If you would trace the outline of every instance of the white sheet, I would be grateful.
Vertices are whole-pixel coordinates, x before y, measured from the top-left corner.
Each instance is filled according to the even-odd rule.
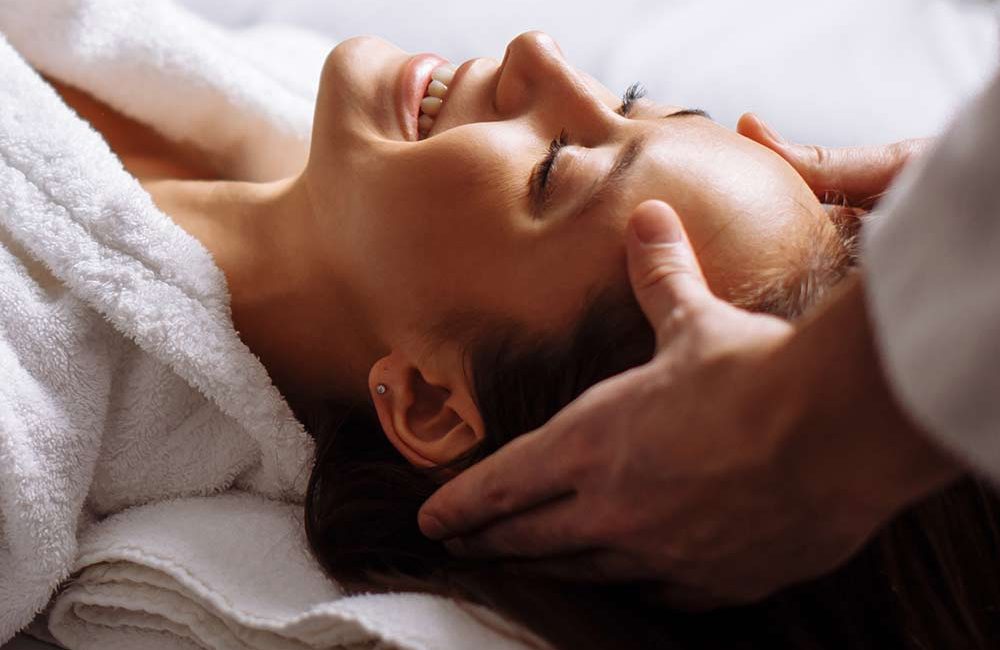
[[[569,59],[619,93],[633,81],[644,81],[654,99],[708,110],[721,122],[732,127],[742,111],[755,110],[792,139],[831,145],[884,142],[938,133],[963,100],[985,84],[998,62],[998,32],[988,3],[942,0],[620,0],[610,3],[605,0],[436,0],[417,5],[401,0],[366,0],[362,2],[318,2],[314,0],[181,0],[191,8],[227,25],[246,26],[266,21],[282,21],[312,29],[336,39],[361,34],[380,35],[410,51],[434,51],[457,62],[480,55],[500,58],[510,37],[529,29],[543,29],[557,38]]]

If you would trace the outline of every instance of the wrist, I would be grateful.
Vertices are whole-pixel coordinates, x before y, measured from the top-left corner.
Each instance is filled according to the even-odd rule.
[[[777,462],[794,477],[808,506],[832,518],[840,518],[845,528],[876,527],[913,502],[947,485],[963,474],[962,466],[936,445],[904,412],[892,393],[874,345],[860,276],[853,276],[823,306],[796,325],[795,333],[771,355],[767,365],[772,402],[780,395],[788,407],[776,414],[771,428],[776,437]]]

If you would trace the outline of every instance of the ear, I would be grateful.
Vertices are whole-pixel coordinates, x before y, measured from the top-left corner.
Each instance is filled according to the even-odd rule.
[[[474,447],[484,438],[484,428],[462,365],[461,355],[440,354],[420,367],[398,350],[394,350],[373,365],[369,375],[369,389],[384,433],[397,450],[414,466],[430,468],[443,465],[457,458]]]

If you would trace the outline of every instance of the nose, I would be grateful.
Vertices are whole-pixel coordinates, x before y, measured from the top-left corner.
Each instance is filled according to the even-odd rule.
[[[500,69],[496,89],[495,102],[498,112],[505,117],[513,117],[530,112],[562,122],[571,119],[575,122],[595,126],[606,122],[608,109],[591,90],[585,80],[566,61],[556,41],[546,33],[539,31],[529,31],[519,35],[509,43]],[[572,129],[572,124],[562,124]]]

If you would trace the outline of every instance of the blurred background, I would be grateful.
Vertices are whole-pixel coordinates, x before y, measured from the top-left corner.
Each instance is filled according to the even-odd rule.
[[[619,93],[634,81],[644,82],[652,99],[708,110],[719,122],[732,127],[742,112],[756,111],[791,139],[833,145],[887,142],[903,138],[936,135],[966,98],[984,84],[1000,60],[1000,34],[997,3],[984,0],[682,0],[435,0],[424,3],[389,0],[338,1],[332,0],[181,0],[189,9],[223,25],[243,29],[304,29],[301,47],[320,53],[348,36],[374,33],[411,52],[433,51],[457,63],[479,55],[501,59],[508,40],[525,30],[540,29],[555,36],[569,60]],[[312,56],[318,77],[322,57]]]

